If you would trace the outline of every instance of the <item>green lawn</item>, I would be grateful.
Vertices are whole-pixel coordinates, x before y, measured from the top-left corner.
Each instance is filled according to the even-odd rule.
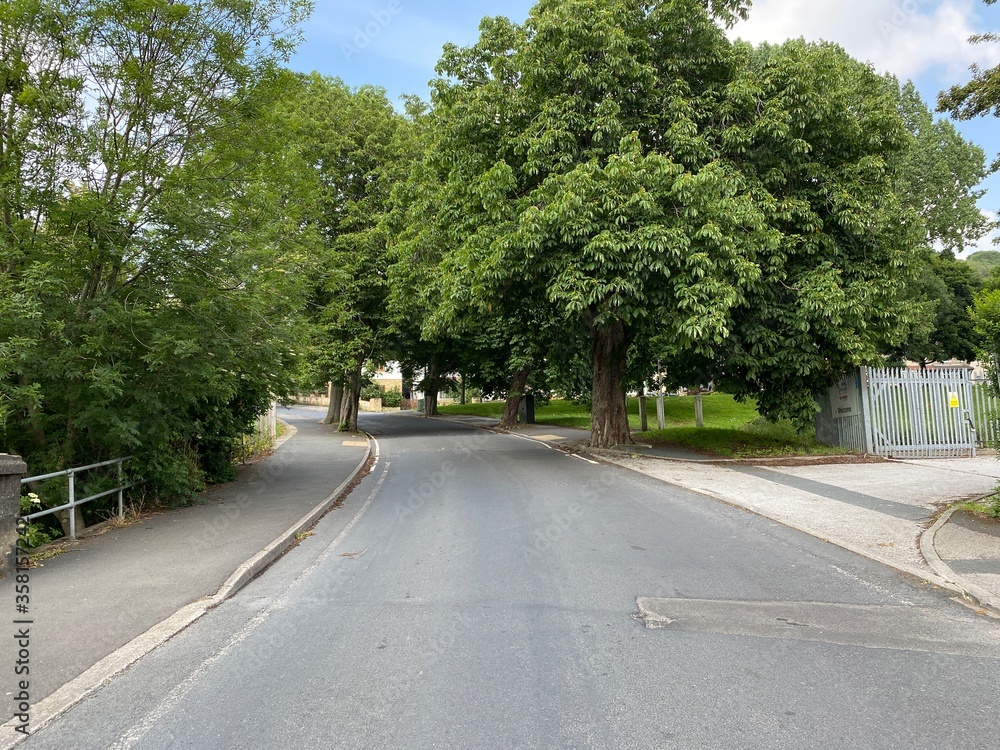
[[[737,403],[730,395],[715,393],[703,397],[705,428],[695,428],[694,397],[668,397],[665,401],[666,429],[635,434],[638,440],[687,448],[726,457],[759,457],[790,455],[843,454],[840,449],[819,445],[811,432],[801,435],[788,423],[771,424],[761,419],[753,403]],[[549,405],[536,408],[536,420],[542,424],[590,428],[590,406],[562,400],[552,400]],[[441,414],[461,414],[500,418],[503,411],[503,402],[491,402],[480,404],[440,406]],[[629,398],[629,422],[636,431],[640,427],[638,399]],[[647,403],[648,426],[656,428],[656,398],[648,398]]]

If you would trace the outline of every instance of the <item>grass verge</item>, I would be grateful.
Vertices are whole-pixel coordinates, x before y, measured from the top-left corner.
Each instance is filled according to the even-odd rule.
[[[995,519],[1000,519],[1000,491],[985,498],[960,504],[957,508],[979,514]]]
[[[800,455],[842,455],[844,450],[818,444],[812,431],[799,434],[789,422],[770,423],[760,417],[753,402],[738,403],[728,394],[715,393],[703,396],[705,428],[695,427],[695,397],[667,397],[664,404],[666,429],[636,433],[637,440],[657,445],[679,447],[723,457],[742,458],[778,457]],[[590,405],[564,400],[552,400],[548,405],[535,408],[537,423],[590,429]],[[439,408],[442,414],[464,414],[498,419],[502,416],[503,402],[490,402],[481,404],[451,405]],[[640,427],[638,399],[630,397],[628,404],[630,424],[635,431]],[[648,398],[646,405],[648,425],[657,425],[656,398]]]

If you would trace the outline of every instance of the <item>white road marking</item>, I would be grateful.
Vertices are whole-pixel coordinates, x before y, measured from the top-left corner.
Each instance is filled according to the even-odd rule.
[[[112,750],[131,750],[185,697],[204,674],[228,655],[247,638],[276,611],[284,608],[293,591],[325,561],[362,518],[378,494],[387,476],[391,463],[387,462],[380,477],[368,498],[349,523],[309,567],[304,570],[286,590],[285,594],[251,619],[216,653],[202,662],[192,673],[170,691],[166,697],[112,746]],[[376,461],[378,456],[378,444],[376,440]]]
[[[555,450],[554,447],[546,443],[530,437],[508,433],[507,432],[507,436],[515,438],[532,442],[543,446],[550,450]]]

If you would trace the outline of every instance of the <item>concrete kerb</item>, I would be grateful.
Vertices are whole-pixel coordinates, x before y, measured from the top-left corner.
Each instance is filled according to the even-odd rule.
[[[920,551],[926,561],[937,574],[951,583],[967,597],[977,602],[981,607],[991,610],[994,615],[1000,616],[1000,599],[989,592],[976,585],[971,583],[957,573],[941,558],[936,549],[935,544],[936,535],[950,520],[958,508],[952,507],[944,511],[931,526],[922,533],[919,538]]]
[[[619,448],[593,448],[582,443],[578,447],[596,456],[603,455],[645,458],[665,462],[702,464],[724,467],[734,465],[777,466],[786,465],[790,461],[795,461],[797,465],[820,465],[854,463],[870,464],[893,463],[892,459],[856,454],[837,454],[806,456],[789,455],[785,456],[748,458],[727,458],[707,456],[703,458],[684,458],[641,453]],[[637,444],[633,447],[649,448],[653,447],[645,444]],[[845,458],[854,460],[844,461]]]
[[[318,522],[329,510],[340,496],[357,477],[371,458],[373,439],[369,434],[367,450],[363,459],[352,472],[350,476],[328,496],[270,544],[239,567],[215,594],[187,605],[101,660],[81,674],[32,707],[32,735],[139,660],[197,621],[208,612],[236,594],[243,587],[287,551],[296,542],[296,535]],[[18,722],[13,719],[0,726],[0,750],[8,750],[26,739],[26,735],[14,733]],[[276,449],[293,437],[296,431],[290,424],[286,427],[291,428],[276,444]]]

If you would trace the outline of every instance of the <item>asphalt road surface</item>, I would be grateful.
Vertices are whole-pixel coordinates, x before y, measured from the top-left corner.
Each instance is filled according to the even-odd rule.
[[[365,415],[362,425],[380,441],[380,460],[342,508],[328,515],[308,538],[240,593],[21,745],[26,748],[497,748],[502,750],[572,748],[990,748],[1000,747],[996,710],[1000,696],[1000,624],[970,610],[940,591],[768,520],[614,467],[596,464],[523,438],[504,436],[408,415]]]

